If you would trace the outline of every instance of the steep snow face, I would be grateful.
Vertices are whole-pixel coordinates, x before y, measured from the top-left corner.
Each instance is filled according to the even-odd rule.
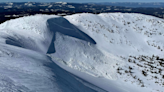
[[[47,22],[49,30],[53,32],[54,34],[51,45],[49,48],[48,54],[52,54],[50,56],[56,60],[58,60],[66,64],[70,67],[74,69],[78,69],[78,70],[92,75],[98,77],[104,77],[110,79],[117,79],[117,73],[116,69],[118,68],[117,65],[121,65],[120,66],[124,65],[124,63],[122,60],[110,53],[104,54],[106,52],[103,52],[96,47],[96,42],[90,37],[86,34],[84,33],[75,26],[70,23],[70,22],[63,18],[55,18],[53,19],[49,19]],[[55,52],[51,52],[55,50]],[[63,35],[60,34],[65,34]]]
[[[49,31],[46,24],[48,19],[58,17],[60,16],[50,15],[34,15],[36,16],[32,16],[24,17],[12,20],[5,22],[0,25],[0,38],[1,36],[0,42],[6,43],[12,45],[24,48],[34,50],[39,52],[46,53],[49,46],[51,42],[51,40],[53,36],[54,35],[50,32]]]
[[[56,40],[56,32],[58,32],[68,36],[83,40],[91,43],[96,44],[94,40],[86,34],[80,30],[75,26],[70,23],[69,21],[64,18],[60,17],[61,18],[54,18],[47,20],[47,26],[50,31],[50,32],[54,34],[51,42],[51,45],[50,45],[47,53],[50,54],[50,53],[54,53],[55,51],[54,41]]]
[[[152,54],[159,55],[163,55],[164,43],[163,39],[164,37],[164,31],[163,33],[164,25],[164,20],[150,16],[148,16],[140,14],[132,14],[111,13],[107,14],[101,14],[97,15],[91,14],[77,14],[64,17],[67,19],[72,23],[75,25],[84,32],[86,33],[96,41],[98,47],[110,53],[112,53],[116,55],[126,56],[131,55],[142,55],[140,54],[149,55],[154,55]]]
[[[52,60],[58,61],[74,69],[76,69],[82,72],[84,72],[88,74],[92,75],[96,77],[104,77],[113,80],[113,79],[117,79],[117,65],[123,66],[124,64],[123,60],[120,59],[114,55],[109,53],[105,54],[98,49],[97,48],[94,44],[89,43],[91,42],[82,41],[82,40],[71,37],[57,33],[56,35],[56,39],[54,43],[55,45],[56,53],[49,55],[54,59]]]

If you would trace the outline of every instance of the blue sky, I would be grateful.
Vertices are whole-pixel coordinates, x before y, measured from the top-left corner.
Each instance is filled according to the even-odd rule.
[[[27,1],[34,2],[57,2],[61,1],[66,2],[164,2],[164,0],[0,0],[0,2],[29,2]]]

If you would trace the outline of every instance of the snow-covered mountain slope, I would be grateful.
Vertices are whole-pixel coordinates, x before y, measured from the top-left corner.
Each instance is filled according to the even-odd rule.
[[[112,13],[114,14],[108,13],[110,14],[101,14],[97,15],[91,14],[77,14],[64,17],[67,19],[72,23],[78,27],[80,29],[86,33],[96,41],[97,45],[99,48],[116,55],[123,55],[121,56],[146,54],[145,55],[162,54],[163,56],[163,38],[164,34],[163,30],[164,26],[164,20],[150,16],[148,16],[140,14],[130,14]]]
[[[163,84],[164,80],[163,65],[163,48],[164,48],[163,41],[163,36],[164,20],[150,16],[138,14],[136,14],[108,13],[110,14],[101,14],[97,15],[91,14],[76,14],[63,17],[52,15],[38,15],[26,17],[8,21],[0,25],[0,48],[1,52],[0,63],[1,64],[0,71],[1,72],[0,79],[5,80],[0,91],[3,88],[8,91],[9,89],[30,91],[49,92],[53,91],[58,92],[90,92],[94,91],[103,92],[107,91],[112,92],[151,92],[164,91]]]
[[[159,58],[164,58],[163,56],[164,40],[163,42],[164,34],[163,30],[164,28],[164,20],[155,17],[139,14],[130,14],[114,13],[111,13],[107,14],[101,14],[97,15],[91,14],[77,14],[64,17],[70,21],[70,23],[71,23],[75,25],[81,30],[87,34],[97,43],[95,47],[99,49],[103,54],[105,56],[106,56],[110,57],[108,60],[103,59],[99,58],[100,60],[96,59],[102,64],[106,65],[105,61],[106,62],[113,66],[113,67],[117,66],[117,72],[119,75],[116,74],[118,79],[122,79],[126,82],[139,85],[142,87],[145,87],[153,90],[153,92],[156,91],[160,91],[164,90],[163,88],[164,84],[163,85],[164,80],[163,65],[163,59]],[[121,57],[124,62],[120,62],[123,67],[119,65],[116,62],[116,65],[112,65],[110,64],[112,60],[113,60],[110,55],[108,54],[111,54],[116,57],[117,57],[117,60],[121,61],[120,59]],[[69,61],[71,60],[66,60],[69,62],[68,66],[71,66],[75,64]],[[109,71],[112,69],[103,70],[102,72]],[[107,78],[108,74],[109,73],[106,73],[106,75],[101,74]],[[103,67],[100,68],[96,70],[101,70],[102,68],[106,69]],[[93,53],[88,56],[92,57]],[[106,67],[111,68],[108,64]],[[94,62],[88,59],[87,64],[89,61]],[[84,55],[80,55],[81,57]],[[101,66],[103,65],[97,64]],[[73,67],[76,68],[76,66]],[[81,60],[84,61],[86,60]]]

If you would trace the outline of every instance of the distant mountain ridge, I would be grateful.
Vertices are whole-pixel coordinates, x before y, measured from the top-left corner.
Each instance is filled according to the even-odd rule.
[[[133,8],[142,8],[140,7],[147,8],[163,8],[164,6],[164,2],[144,2],[146,3],[142,2],[105,2],[103,3],[99,2],[101,3],[96,3],[94,4],[101,5],[106,5],[115,6],[119,6]]]
[[[91,13],[95,14],[104,13],[112,13],[116,12],[127,13],[138,13],[155,16],[160,18],[164,18],[164,11],[162,7],[158,7],[164,4],[162,3],[149,3],[144,3],[140,5],[140,3],[103,3],[96,3],[98,4],[92,3],[77,3],[59,2],[51,2],[47,3],[43,2],[42,3],[38,2],[7,2],[5,3],[0,3],[0,23],[2,23],[6,21],[7,20],[13,19],[25,16],[33,15],[38,14],[53,14],[63,16],[70,15],[78,13]],[[148,6],[152,6],[150,7],[146,7]],[[103,4],[108,4],[106,5]],[[112,5],[109,5],[110,4]],[[155,4],[157,5],[154,5]],[[135,7],[136,6],[138,7]]]

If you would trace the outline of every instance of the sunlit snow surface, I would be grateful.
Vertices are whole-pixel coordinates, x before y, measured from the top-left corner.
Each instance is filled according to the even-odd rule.
[[[101,14],[97,15],[91,14],[76,14],[63,17],[52,15],[40,15],[30,16],[8,21],[0,25],[0,91],[11,92],[11,91],[18,92],[22,91],[29,92],[98,92],[107,92],[105,91],[114,92],[155,92],[159,90],[161,92],[164,90],[163,85],[164,79],[163,65],[154,57],[151,55],[163,57],[163,51],[164,47],[163,42],[164,35],[163,31],[164,27],[164,20],[150,16],[137,14],[108,13],[110,14]],[[141,74],[145,72],[145,70],[147,75]],[[156,73],[160,71],[160,73]]]

